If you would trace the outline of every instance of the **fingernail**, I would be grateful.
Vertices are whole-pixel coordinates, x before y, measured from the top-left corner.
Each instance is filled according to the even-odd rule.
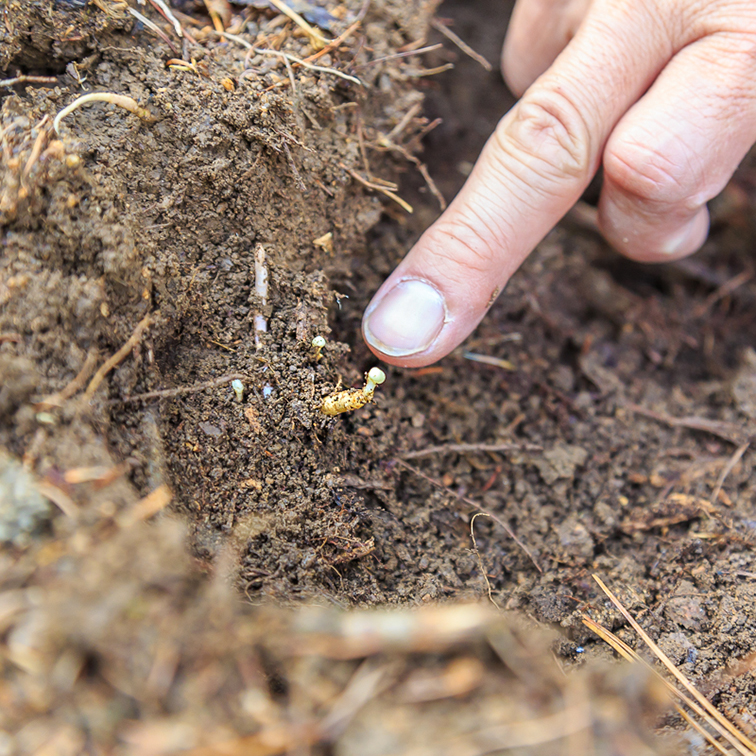
[[[443,297],[433,286],[421,280],[410,279],[401,281],[375,304],[368,307],[363,324],[363,333],[368,344],[384,354],[398,357],[416,354],[424,351],[432,345],[443,327],[446,315],[446,309]]]

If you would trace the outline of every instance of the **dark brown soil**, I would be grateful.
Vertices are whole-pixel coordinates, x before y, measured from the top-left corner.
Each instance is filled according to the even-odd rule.
[[[246,643],[258,644],[235,692],[263,675],[273,700],[297,701],[269,680],[296,687],[328,675],[305,670],[271,641],[269,618],[212,597],[227,575],[252,605],[332,604],[344,608],[455,602],[486,597],[560,632],[549,643],[568,667],[608,653],[580,622],[586,611],[635,648],[639,644],[590,577],[599,573],[681,670],[746,730],[753,727],[756,637],[756,480],[750,443],[756,417],[756,284],[754,270],[756,163],[749,159],[713,208],[713,233],[704,250],[690,261],[651,268],[621,260],[574,214],[541,244],[464,347],[430,369],[391,370],[373,405],[329,420],[317,408],[339,383],[356,387],[374,362],[359,336],[359,320],[371,295],[439,208],[412,160],[423,159],[447,199],[458,189],[484,139],[511,101],[496,71],[488,73],[453,47],[398,58],[414,42],[443,40],[428,28],[435,0],[374,0],[342,47],[316,61],[362,80],[363,86],[325,72],[287,68],[281,56],[251,53],[239,42],[213,34],[202,2],[173,3],[198,44],[173,51],[111,0],[94,3],[8,0],[0,23],[0,71],[56,77],[57,84],[6,86],[1,111],[0,231],[0,522],[8,579],[0,583],[0,632],[8,631],[7,666],[19,663],[20,609],[3,615],[2,597],[23,594],[61,634],[37,672],[44,689],[70,645],[83,659],[73,678],[130,706],[97,731],[91,716],[60,715],[100,753],[110,753],[116,739],[143,754],[118,723],[204,715],[218,728],[186,742],[198,746],[251,733],[209,682],[194,699],[183,687],[204,669],[237,665]],[[494,721],[477,704],[498,700],[513,679],[494,667],[473,702],[448,701],[414,729],[396,723],[394,743],[364,747],[387,721],[403,722],[401,698],[382,704],[331,753],[429,753],[424,729],[455,715],[482,729]],[[499,2],[447,0],[438,12],[487,59],[496,62],[507,17]],[[230,27],[247,16],[243,40],[304,58],[313,53],[305,33],[271,10],[237,6]],[[221,580],[205,581],[186,562],[174,521],[118,532],[119,523],[144,496],[171,490],[171,511],[187,524],[193,559]],[[154,656],[137,662],[143,624],[162,630],[145,645],[151,649],[177,623],[166,646],[187,669],[160,694],[139,692]],[[636,727],[631,707],[652,693],[613,672],[590,671],[588,689],[629,706],[617,728]],[[128,94],[151,112],[149,121],[107,104],[86,105],[64,119],[57,139],[50,122],[60,109],[88,90]],[[96,368],[120,348],[149,313],[149,327],[93,394],[83,394]],[[37,711],[25,698],[2,725],[21,754],[41,746],[39,740],[15,737]],[[536,662],[530,712],[551,713],[543,686],[558,686]],[[400,182],[397,193],[415,207],[414,215],[353,177]],[[335,37],[358,18],[362,2],[330,3]],[[265,307],[255,293],[254,251],[264,247],[271,292]],[[437,674],[451,658],[404,657],[394,682],[430,663]],[[56,732],[64,695],[57,688],[40,707],[54,712],[45,734]],[[353,662],[332,671],[331,692],[343,689],[356,669]],[[493,652],[482,648],[483,629],[466,651],[486,668]],[[302,643],[295,613],[283,622],[292,644]],[[471,520],[482,509],[512,528],[524,549],[489,517]],[[89,628],[113,592],[118,610]],[[256,348],[254,316],[267,317],[268,331]],[[621,753],[654,753],[634,735]],[[316,334],[329,340],[319,361],[309,343]],[[244,401],[235,402],[231,376],[244,381]],[[421,143],[417,137],[439,115],[442,123]],[[432,77],[426,71],[451,61],[456,69]],[[69,397],[53,401],[83,371]],[[218,611],[217,627],[203,627],[203,618]],[[92,574],[88,588],[70,576]],[[184,57],[186,70],[165,63]],[[330,232],[333,245],[313,243]]]

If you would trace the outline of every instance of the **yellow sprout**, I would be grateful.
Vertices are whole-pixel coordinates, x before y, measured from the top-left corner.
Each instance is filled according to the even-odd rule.
[[[361,389],[350,389],[332,394],[324,399],[320,409],[325,415],[332,416],[361,408],[373,399],[376,386],[382,384],[386,379],[385,373],[380,368],[374,367],[367,373],[365,386]]]

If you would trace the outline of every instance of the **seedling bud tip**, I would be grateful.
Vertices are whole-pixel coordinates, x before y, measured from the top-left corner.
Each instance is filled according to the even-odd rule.
[[[240,403],[243,401],[244,387],[242,381],[234,379],[231,384],[233,390],[235,394],[235,400]]]
[[[326,345],[326,341],[324,337],[317,335],[312,339],[311,346],[315,349],[314,355],[315,361],[319,361],[322,356],[321,351]]]

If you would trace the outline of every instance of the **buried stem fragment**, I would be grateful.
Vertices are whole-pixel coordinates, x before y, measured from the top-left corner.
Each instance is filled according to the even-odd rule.
[[[267,332],[267,320],[263,312],[267,305],[268,289],[268,273],[266,263],[266,253],[264,247],[260,244],[258,244],[255,251],[255,260],[254,264],[255,274],[255,293],[259,299],[260,303],[260,309],[254,314],[255,347],[259,349],[262,344],[262,334]]]
[[[84,401],[89,402],[92,398],[107,374],[123,360],[140,341],[144,332],[153,322],[152,316],[148,314],[139,323],[130,337],[121,348],[104,363],[98,370],[90,382],[84,394]]]
[[[81,106],[91,102],[106,102],[125,109],[135,114],[141,119],[149,122],[155,119],[149,111],[138,104],[134,99],[129,96],[106,92],[95,92],[80,97],[66,107],[57,114],[53,122],[53,126],[56,134],[60,135],[59,128],[61,121]]]

